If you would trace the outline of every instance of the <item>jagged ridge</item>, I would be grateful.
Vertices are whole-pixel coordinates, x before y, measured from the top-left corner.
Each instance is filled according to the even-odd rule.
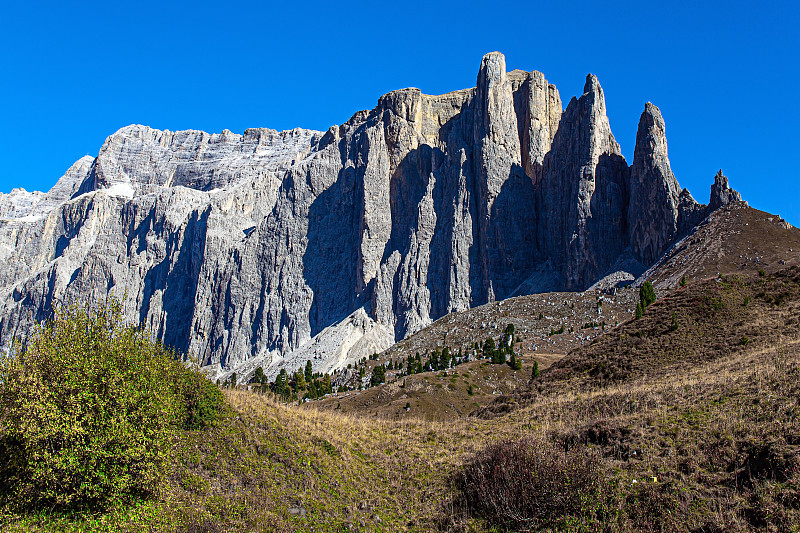
[[[679,187],[669,167],[663,120],[657,107],[647,103],[640,122],[633,165],[629,167],[610,129],[602,89],[596,77],[588,75],[583,94],[563,109],[558,91],[538,72],[506,71],[504,55],[494,52],[483,57],[475,88],[433,97],[409,88],[381,96],[375,109],[356,113],[348,122],[325,131],[252,129],[244,133],[164,132],[140,126],[127,126],[107,139],[95,160],[78,162],[51,191],[14,210],[0,197],[0,305],[0,339],[5,343],[48,314],[58,301],[124,295],[127,315],[151,328],[158,337],[226,374],[238,368],[242,376],[260,364],[273,376],[283,364],[295,367],[311,359],[316,369],[329,370],[388,346],[445,314],[511,296],[548,290],[582,290],[616,269],[639,274],[709,212],[738,198],[719,173],[708,206],[699,205]]]

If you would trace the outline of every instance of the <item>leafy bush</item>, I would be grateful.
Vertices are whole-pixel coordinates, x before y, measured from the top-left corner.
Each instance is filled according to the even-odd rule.
[[[0,499],[13,506],[73,509],[102,507],[113,501],[122,501],[154,493],[164,477],[172,455],[171,446],[175,430],[200,428],[213,422],[222,408],[222,393],[199,372],[188,369],[174,359],[174,352],[151,340],[143,330],[123,324],[120,302],[109,300],[95,309],[73,306],[57,312],[55,318],[34,331],[27,345],[13,352],[0,363],[0,460],[4,482],[0,488]]]
[[[200,372],[182,368],[178,364],[176,382],[179,386],[178,390],[182,408],[181,416],[178,420],[181,428],[187,430],[199,430],[214,424],[223,408],[224,398],[219,388]]]
[[[505,441],[491,445],[475,456],[457,475],[455,481],[463,496],[463,503],[468,511],[504,528],[522,531],[548,529],[578,531],[605,524],[612,518],[606,513],[603,492],[605,483],[598,457],[587,448],[580,447],[565,451],[543,440],[527,439]]]

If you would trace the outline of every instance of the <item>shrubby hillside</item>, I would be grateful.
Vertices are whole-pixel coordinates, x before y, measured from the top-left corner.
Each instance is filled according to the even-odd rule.
[[[155,490],[85,509],[32,508],[7,497],[1,514],[4,528],[11,531],[448,531],[673,531],[690,533],[726,531],[795,531],[800,523],[800,349],[800,271],[797,267],[770,273],[692,280],[648,306],[640,317],[625,322],[546,369],[524,389],[498,399],[478,413],[481,417],[462,417],[445,423],[411,417],[395,420],[316,409],[316,403],[284,404],[263,393],[224,389],[225,406],[216,421],[194,430],[171,423],[172,457]],[[10,383],[4,373],[4,400]]]

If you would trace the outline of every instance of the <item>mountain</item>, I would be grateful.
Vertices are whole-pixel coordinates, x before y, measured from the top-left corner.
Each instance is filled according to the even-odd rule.
[[[108,138],[95,158],[82,158],[45,194],[16,190],[0,199],[0,342],[6,345],[48,316],[59,302],[99,300],[111,293],[123,298],[126,316],[149,327],[160,340],[192,355],[223,378],[235,370],[241,379],[261,365],[268,376],[312,362],[316,371],[330,371],[386,348],[449,313],[514,296],[556,290],[581,291],[601,280],[635,279],[711,213],[741,199],[719,172],[708,205],[699,204],[679,185],[669,166],[664,122],[656,105],[646,104],[639,124],[633,164],[629,166],[611,132],[600,81],[589,74],[582,94],[563,108],[559,92],[539,72],[507,71],[503,54],[493,52],[482,58],[475,88],[430,97],[411,87],[381,96],[374,110],[357,112],[348,122],[325,131],[248,129],[244,134],[158,131],[144,126],[127,126]]]

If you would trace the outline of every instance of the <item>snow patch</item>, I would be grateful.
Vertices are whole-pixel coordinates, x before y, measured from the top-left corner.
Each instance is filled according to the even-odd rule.
[[[130,199],[134,197],[135,191],[133,187],[130,183],[117,183],[103,190],[106,193],[113,196],[124,197]]]

